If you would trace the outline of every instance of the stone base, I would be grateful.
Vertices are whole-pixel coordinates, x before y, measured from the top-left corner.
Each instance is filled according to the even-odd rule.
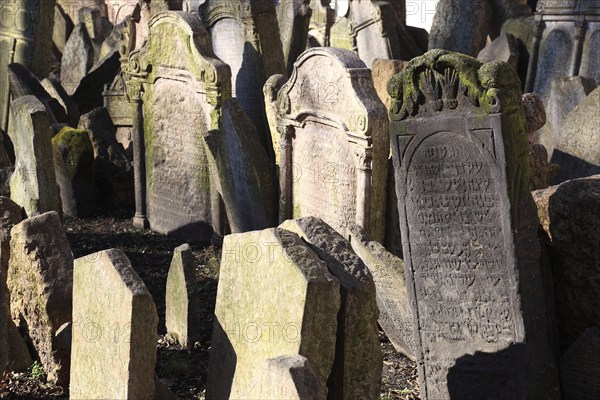
[[[139,215],[135,215],[133,218],[133,226],[140,229],[145,229],[149,228],[149,224],[148,219],[144,216]]]

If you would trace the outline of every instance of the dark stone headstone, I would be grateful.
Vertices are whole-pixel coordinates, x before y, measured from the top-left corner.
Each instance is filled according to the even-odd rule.
[[[600,329],[597,327],[591,327],[584,332],[562,357],[560,364],[561,385],[564,400],[596,399],[600,398]]]
[[[467,398],[493,397],[560,399],[555,357],[548,347],[543,286],[540,277],[536,211],[530,193],[530,169],[527,158],[528,144],[519,80],[513,68],[502,62],[482,63],[470,57],[441,50],[435,50],[409,62],[403,74],[396,75],[390,84],[391,106],[391,139],[395,169],[398,174],[396,184],[409,297],[414,307],[418,366],[422,399]]]

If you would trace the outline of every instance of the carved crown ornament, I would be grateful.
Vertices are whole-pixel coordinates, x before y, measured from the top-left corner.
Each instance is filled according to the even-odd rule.
[[[519,90],[519,79],[515,70],[506,63],[496,61],[484,64],[474,58],[462,54],[449,52],[444,50],[432,50],[424,55],[411,60],[404,71],[394,76],[388,84],[388,91],[392,99],[389,116],[392,121],[400,121],[412,116],[431,116],[444,111],[461,110],[472,110],[492,114],[503,112],[503,92]]]

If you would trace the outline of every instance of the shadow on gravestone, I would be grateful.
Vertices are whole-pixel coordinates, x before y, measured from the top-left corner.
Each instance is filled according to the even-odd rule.
[[[219,372],[218,376],[214,379],[218,379],[219,383],[214,385],[217,394],[213,397],[207,396],[207,400],[213,400],[227,399],[230,397],[232,385],[237,365],[237,356],[234,348],[229,338],[229,332],[224,330],[218,318],[215,318],[213,329],[213,336],[210,343],[217,343],[220,348],[219,351],[221,356],[218,361],[215,361],[214,364],[219,364],[214,366]],[[215,348],[213,346],[211,350]]]
[[[450,400],[470,400],[493,399],[525,400],[529,397],[517,389],[527,384],[527,364],[526,349],[524,344],[513,344],[505,349],[494,353],[476,352],[472,355],[468,354],[456,360],[455,364],[449,369],[447,376],[447,384]],[[499,382],[499,386],[489,386],[490,380]]]
[[[120,55],[118,51],[113,51],[98,62],[88,74],[82,78],[72,97],[75,102],[79,107],[80,115],[86,114],[96,108],[103,106],[103,97],[102,95],[105,85],[110,85],[120,70]]]

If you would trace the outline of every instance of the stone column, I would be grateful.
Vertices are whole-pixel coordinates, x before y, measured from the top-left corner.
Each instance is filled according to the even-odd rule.
[[[570,76],[578,76],[581,64],[582,54],[583,48],[586,29],[586,25],[583,20],[575,21],[574,32],[574,52],[573,57],[571,61],[570,72]]]
[[[371,148],[357,147],[355,153],[358,158],[356,196],[356,223],[360,226],[368,230],[370,229],[370,217],[371,195],[372,172],[371,163],[372,159]]]
[[[281,139],[280,152],[280,197],[280,222],[282,222],[293,217],[293,171],[292,144],[293,128],[288,126],[278,128],[280,132],[283,131]]]
[[[541,20],[536,20],[534,23],[534,34],[531,53],[529,61],[525,87],[525,92],[533,92],[533,89],[535,82],[537,66],[541,41],[541,40],[545,26],[544,22]]]
[[[132,91],[131,104],[132,102],[132,122],[133,126],[132,135],[134,159],[134,178],[135,200],[135,215],[133,219],[133,226],[144,229],[149,226],[146,214],[146,179],[145,156],[143,117],[142,87],[141,83],[136,83]]]

